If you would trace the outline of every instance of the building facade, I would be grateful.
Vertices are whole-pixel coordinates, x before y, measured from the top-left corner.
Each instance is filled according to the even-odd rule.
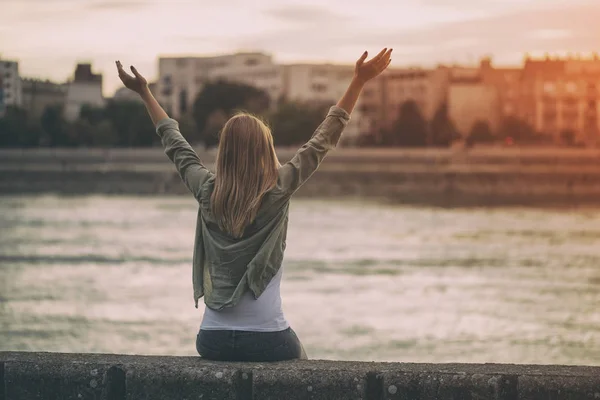
[[[344,93],[353,76],[354,67],[349,65],[319,64],[295,64],[283,65],[274,63],[271,55],[257,52],[250,52],[210,57],[160,57],[159,62],[159,77],[156,88],[156,98],[175,119],[179,118],[192,110],[194,100],[207,82],[223,81],[241,83],[256,87],[266,92],[269,96],[272,106],[276,106],[278,101],[283,100],[316,104],[335,104]],[[344,132],[343,144],[353,144],[361,131],[359,107]]]
[[[392,130],[400,115],[401,107],[405,102],[412,101],[416,103],[424,119],[431,120],[439,108],[447,102],[450,73],[449,69],[443,66],[433,69],[411,68],[389,68],[376,78],[366,84],[361,97],[361,105],[360,109],[364,120],[362,124],[364,132],[376,137],[375,141],[386,131]]]
[[[328,106],[335,105],[345,92],[354,75],[354,65],[326,64],[304,64],[288,64],[283,66],[283,84],[282,97],[288,101]],[[356,144],[364,129],[361,107],[360,97],[340,140],[340,146],[352,146]]]
[[[19,66],[17,61],[4,60],[0,59],[0,115],[3,114],[7,106],[22,106],[22,92],[21,81],[19,73]]]
[[[575,141],[590,145],[596,145],[600,144],[600,77],[600,61],[597,55],[587,58],[576,57],[560,58],[553,58],[549,56],[543,59],[537,59],[527,58],[523,67],[522,92],[522,108],[528,119],[537,131],[547,136],[557,143],[562,143],[569,137]]]
[[[478,122],[483,122],[487,123],[492,132],[496,132],[500,126],[502,115],[502,105],[500,92],[492,80],[485,80],[483,68],[479,67],[461,67],[455,66],[449,68],[449,81],[447,98],[448,116],[453,123],[459,134],[463,137],[467,137],[470,133],[474,125]]]
[[[67,90],[64,113],[65,118],[70,121],[76,120],[79,116],[82,106],[87,105],[98,107],[104,107],[104,98],[102,94],[102,74],[93,74],[91,64],[78,64],[75,71],[73,79],[68,83]]]
[[[45,81],[34,79],[22,79],[22,105],[29,113],[35,117],[40,117],[46,108],[52,106],[63,107],[66,102],[68,84],[58,84],[47,80]]]
[[[258,52],[248,52],[225,55],[204,57],[159,57],[158,76],[156,84],[156,97],[170,115],[177,119],[191,110],[195,99],[207,82],[222,79],[240,82],[253,82],[257,85],[261,85],[271,93],[277,94],[277,69],[270,55]]]

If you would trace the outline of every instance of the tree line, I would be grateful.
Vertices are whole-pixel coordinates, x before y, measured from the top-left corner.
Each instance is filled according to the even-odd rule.
[[[0,122],[0,147],[146,147],[159,145],[159,139],[143,104],[133,101],[118,101],[111,99],[102,107],[82,106],[78,120],[65,121],[61,106],[48,106],[39,118],[29,115],[25,109],[9,106]],[[185,137],[193,144],[200,144],[207,148],[215,146],[218,142],[218,133],[229,117],[237,111],[248,111],[259,117],[271,127],[276,146],[286,146],[299,145],[307,141],[327,113],[330,103],[305,103],[289,101],[283,97],[275,100],[274,105],[267,93],[257,88],[243,84],[220,81],[206,84],[194,101],[192,109],[179,119],[180,128]],[[535,136],[531,128],[518,120],[506,119],[496,136],[485,121],[478,121],[467,134],[458,132],[448,116],[448,107],[443,103],[430,121],[425,120],[416,102],[409,101],[401,105],[398,119],[391,129],[384,129],[371,135],[360,135],[357,145],[361,146],[410,147],[448,147],[457,139],[464,138],[467,145],[490,142],[510,136],[516,141],[525,141]]]

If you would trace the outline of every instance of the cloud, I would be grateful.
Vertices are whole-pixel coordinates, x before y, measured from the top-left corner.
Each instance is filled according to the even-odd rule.
[[[294,4],[296,5],[280,6],[275,8],[271,8],[264,11],[265,14],[285,22],[298,23],[302,24],[307,23],[312,24],[324,22],[349,22],[352,18],[325,8],[313,5],[306,5]]]
[[[149,1],[137,0],[128,0],[124,1],[110,0],[96,0],[82,6],[89,11],[99,10],[106,11],[130,9],[139,9],[145,7],[149,5]]]
[[[552,52],[565,49],[575,52],[591,51],[600,47],[600,2],[574,6],[558,6],[499,14],[459,22],[443,23],[424,28],[373,30],[368,26],[351,24],[320,24],[318,29],[311,29],[295,26],[267,34],[250,35],[240,39],[233,39],[237,45],[263,49],[278,55],[283,53],[306,54],[307,58],[317,58],[322,59],[330,54],[341,54],[342,49],[355,49],[362,48],[374,51],[380,47],[389,46],[397,49],[394,63],[464,62],[490,53],[501,58],[509,54],[524,53],[530,51],[545,51]],[[301,20],[313,18],[310,13],[329,18],[329,11],[322,12],[305,10]],[[283,18],[292,18],[294,10],[277,12]],[[549,32],[557,33],[549,36]]]

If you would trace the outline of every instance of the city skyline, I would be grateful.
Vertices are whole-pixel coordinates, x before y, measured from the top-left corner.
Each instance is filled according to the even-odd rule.
[[[63,81],[72,76],[75,64],[79,62],[91,62],[95,71],[104,75],[104,95],[111,96],[120,86],[117,75],[112,73],[115,59],[120,59],[127,65],[133,64],[152,81],[157,77],[158,57],[178,55],[213,55],[244,51],[259,51],[272,54],[276,63],[307,62],[351,63],[366,48],[374,55],[380,47],[394,47],[394,65],[399,66],[419,65],[427,67],[440,63],[476,63],[482,56],[491,55],[497,64],[520,64],[526,52],[540,57],[543,53],[564,54],[571,52],[589,53],[600,47],[600,29],[595,22],[600,16],[600,5],[590,0],[562,1],[558,0],[486,1],[462,0],[450,7],[440,0],[425,0],[416,4],[391,6],[383,0],[374,0],[367,6],[362,3],[334,0],[325,5],[315,2],[261,0],[252,5],[236,0],[223,4],[198,5],[188,1],[166,2],[153,1],[69,0],[3,0],[3,13],[0,17],[0,46],[2,58],[19,60],[21,76]],[[223,21],[231,21],[226,30]]]

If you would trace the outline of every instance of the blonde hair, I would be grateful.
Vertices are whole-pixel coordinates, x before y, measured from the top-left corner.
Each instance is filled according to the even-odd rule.
[[[253,115],[243,112],[238,112],[226,122],[221,131],[216,160],[216,172],[214,188],[211,198],[211,204],[212,212],[221,229],[237,239],[242,236],[246,227],[255,219],[265,194],[275,186],[280,165],[275,152],[271,131],[265,123]]]

